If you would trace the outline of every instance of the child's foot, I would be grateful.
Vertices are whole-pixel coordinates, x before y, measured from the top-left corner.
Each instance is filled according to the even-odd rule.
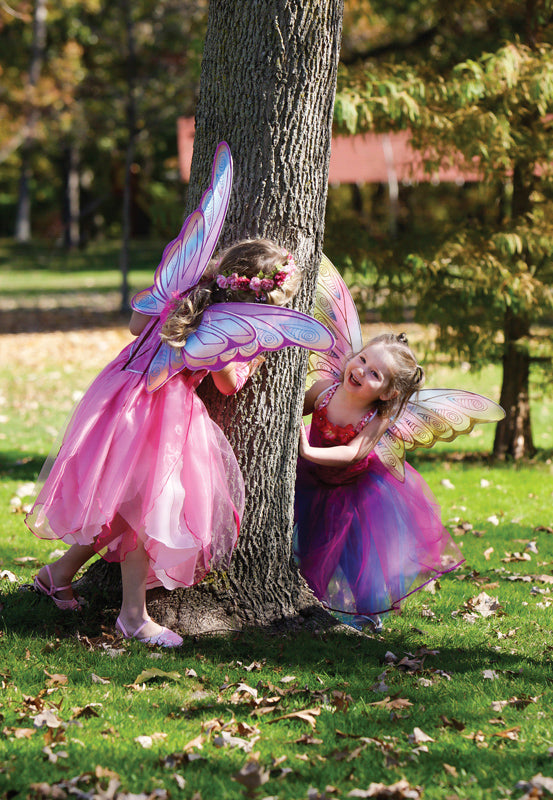
[[[359,624],[362,630],[365,627],[370,626],[375,633],[381,632],[383,627],[381,619],[379,615],[375,615],[371,616],[367,615],[356,615],[354,618],[355,622]]]
[[[182,646],[183,640],[178,634],[163,626],[159,625],[149,618],[143,621],[131,632],[132,628],[123,623],[120,616],[116,622],[116,629],[127,639],[133,638],[140,642],[170,648]]]
[[[54,579],[50,565],[46,565],[39,570],[34,580],[34,587],[36,591],[46,596],[51,598],[57,607],[62,610],[81,610],[80,598],[75,597],[70,583],[66,585],[57,586]]]

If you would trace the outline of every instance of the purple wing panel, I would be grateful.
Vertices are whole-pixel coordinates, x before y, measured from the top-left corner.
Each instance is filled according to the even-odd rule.
[[[174,292],[182,293],[198,282],[211,258],[221,232],[229,202],[232,184],[232,160],[228,144],[223,142],[218,145],[214,158],[210,185],[202,197],[199,207],[186,219],[178,236],[166,246],[154,277],[153,285],[134,296],[132,300],[132,307],[139,312],[150,315],[160,314],[166,304],[172,297]]]
[[[347,286],[339,273],[327,257],[323,255],[321,260],[315,298],[314,317],[330,329],[335,339],[335,343],[331,350],[322,355],[316,352],[310,355],[307,381],[309,385],[321,378],[338,379],[347,360],[351,354],[359,351],[363,346],[360,322],[355,304]]]
[[[206,234],[203,249],[207,255],[207,263],[213,254],[225,219],[230,197],[233,173],[230,149],[226,142],[221,142],[218,146],[215,154],[210,185],[202,197],[200,204],[200,209],[204,216],[206,227]]]
[[[201,263],[201,254],[205,228],[203,216],[200,211],[196,210],[187,219],[178,237],[167,245],[154,277],[154,285],[136,294],[132,300],[132,307],[139,312],[150,315],[159,315],[174,292],[183,292],[195,282],[190,280],[199,270]]]
[[[208,368],[215,371],[221,369],[230,361],[245,361],[251,359],[260,352],[277,350],[287,346],[300,346],[310,350],[325,351],[333,347],[334,337],[322,323],[307,315],[292,309],[254,303],[226,303],[211,306],[205,312],[201,324],[196,332],[187,342],[184,348],[184,360],[190,369]],[[246,332],[248,327],[253,329],[255,335],[248,337]],[[244,333],[239,335],[240,325],[244,326]]]

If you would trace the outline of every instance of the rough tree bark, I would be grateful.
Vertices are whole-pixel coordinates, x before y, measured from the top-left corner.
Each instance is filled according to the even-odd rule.
[[[505,317],[504,328],[503,378],[499,403],[506,411],[506,416],[496,427],[493,452],[494,457],[502,460],[510,456],[516,460],[534,455],[535,451],[532,435],[529,395],[529,383],[531,359],[528,344],[530,329],[529,321],[525,318],[507,311]]]
[[[530,322],[525,313],[515,312],[508,308],[505,313],[503,329],[504,337],[503,360],[503,374],[500,403],[506,412],[506,416],[496,427],[493,451],[494,457],[503,460],[509,456],[516,460],[533,456],[535,452],[532,434],[529,397],[529,388],[531,357],[529,348]],[[513,176],[512,218],[516,220],[523,217],[532,210],[532,194],[535,182],[534,164],[516,164]]]
[[[217,142],[227,140],[235,161],[233,190],[221,243],[225,245],[242,238],[263,236],[274,239],[292,251],[305,273],[302,289],[294,304],[298,309],[310,310],[322,248],[334,101],[344,0],[320,0],[306,4],[303,0],[211,0],[204,52],[188,207],[193,210],[209,181],[211,165]],[[224,398],[216,392],[208,378],[199,390],[210,412],[230,440],[244,474],[247,494],[246,512],[229,573],[210,575],[194,588],[169,592],[154,590],[148,598],[150,612],[157,620],[187,633],[198,633],[238,629],[251,624],[270,627],[295,624],[311,609],[315,617],[321,612],[299,575],[291,557],[293,498],[298,434],[303,397],[307,355],[293,347],[267,356],[266,363],[237,398]]]
[[[35,104],[33,93],[39,79],[45,52],[47,32],[47,5],[46,0],[35,0],[33,16],[33,34],[31,56],[28,81],[30,101],[25,128],[26,128],[26,135],[21,147],[21,166],[15,228],[15,240],[22,243],[30,242],[31,237],[31,159],[35,138],[34,129],[38,120],[39,114]]]

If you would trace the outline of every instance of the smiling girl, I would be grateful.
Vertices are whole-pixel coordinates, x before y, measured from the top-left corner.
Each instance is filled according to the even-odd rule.
[[[368,623],[380,630],[380,614],[400,607],[401,600],[430,581],[460,565],[464,559],[441,521],[439,508],[423,478],[406,463],[403,482],[389,471],[374,452],[376,444],[402,412],[410,396],[423,387],[424,374],[404,335],[384,334],[373,339],[346,362],[341,382],[326,379],[315,382],[305,394],[304,415],[313,414],[310,430],[301,429],[295,505],[295,553],[302,573],[313,592],[329,609],[347,614],[360,625]]]

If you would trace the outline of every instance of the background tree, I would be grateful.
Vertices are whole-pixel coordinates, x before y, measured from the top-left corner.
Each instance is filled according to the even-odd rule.
[[[229,0],[211,0],[204,53],[189,203],[192,210],[207,185],[215,146],[222,138],[229,142],[234,159],[234,186],[221,245],[248,236],[267,236],[290,248],[305,271],[303,290],[296,303],[302,310],[310,307],[322,246],[331,130],[342,13],[342,0],[329,0],[308,4],[300,0],[251,0],[239,4]],[[307,355],[291,348],[268,356],[260,372],[238,398],[220,398],[206,381],[203,394],[212,414],[232,443],[247,482],[247,507],[237,547],[228,574],[216,575],[191,590],[164,593],[152,602],[157,617],[188,632],[239,627],[246,623],[272,624],[298,615],[299,610],[312,603],[291,560],[292,509],[298,432]]]
[[[134,238],[155,232],[161,239],[172,235],[182,216],[183,188],[179,178],[176,150],[177,117],[194,113],[208,0],[143,0],[133,3],[126,18],[121,4],[101,4],[96,0],[67,0],[54,6],[48,4],[47,28],[38,82],[32,87],[28,71],[33,38],[33,3],[19,3],[16,15],[7,3],[0,7],[0,41],[2,80],[0,87],[0,198],[6,219],[0,229],[3,236],[15,228],[16,175],[20,174],[25,140],[30,137],[30,170],[34,212],[33,235],[61,241],[72,226],[74,232],[66,244],[82,243],[98,234],[112,236],[121,232],[126,162],[132,197],[130,219],[131,234]],[[129,124],[130,108],[134,108],[134,124]],[[129,31],[134,49],[131,57]],[[33,126],[27,124],[32,112]]]
[[[388,263],[380,263],[381,285],[411,290],[416,298],[418,320],[438,322],[442,349],[477,364],[490,359],[503,361],[503,381],[500,400],[508,415],[497,427],[494,455],[518,458],[533,454],[529,399],[531,352],[531,327],[551,310],[553,299],[553,224],[551,220],[553,185],[550,165],[553,147],[548,116],[553,110],[553,20],[550,0],[494,3],[469,0],[380,3],[371,2],[373,36],[366,39],[364,51],[352,44],[340,82],[336,106],[337,118],[350,132],[410,128],[412,141],[430,175],[441,165],[454,163],[466,170],[478,170],[482,205],[480,211],[463,220],[447,219],[432,245],[400,262],[401,274],[393,265],[399,261],[388,250],[380,248]]]

